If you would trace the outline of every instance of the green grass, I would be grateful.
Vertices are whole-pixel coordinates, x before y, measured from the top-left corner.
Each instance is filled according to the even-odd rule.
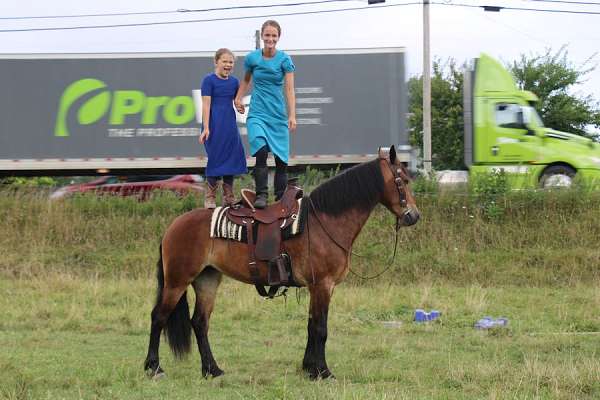
[[[259,298],[252,287],[227,280],[221,288],[211,326],[210,337],[215,356],[227,375],[206,381],[201,377],[199,356],[196,350],[184,361],[175,361],[163,341],[161,347],[162,363],[168,378],[154,382],[146,378],[142,370],[147,345],[149,321],[154,285],[151,279],[89,279],[61,274],[51,275],[28,279],[1,279],[0,285],[3,314],[0,337],[1,356],[0,397],[10,399],[67,398],[137,399],[192,398],[326,399],[505,398],[592,399],[600,397],[600,319],[596,310],[600,309],[600,295],[596,288],[585,286],[566,288],[484,288],[478,285],[463,287],[429,282],[410,286],[378,284],[367,287],[343,285],[336,290],[330,312],[327,354],[329,364],[338,380],[314,383],[305,378],[300,369],[306,338],[307,297],[302,290],[298,300],[293,294],[286,300],[265,301]],[[477,318],[488,315],[509,317],[509,328],[481,332],[472,327]],[[441,309],[443,315],[439,321],[428,324],[411,323],[413,310],[418,307]],[[383,326],[382,321],[399,321],[394,328]]]
[[[449,191],[416,195],[422,218],[416,226],[400,230],[398,253],[391,269],[378,279],[364,281],[349,274],[348,281],[336,289],[329,314],[328,363],[338,380],[311,383],[299,369],[306,343],[307,291],[292,292],[287,300],[262,301],[252,288],[227,279],[221,287],[209,334],[215,356],[226,375],[216,379],[201,379],[199,356],[195,350],[187,360],[175,362],[163,341],[160,356],[168,378],[154,382],[146,378],[143,371],[155,284],[154,272],[160,238],[173,217],[203,203],[201,198],[161,195],[143,203],[130,199],[83,196],[60,202],[49,202],[45,191],[11,188],[0,191],[0,294],[0,399],[238,399],[507,399],[600,399],[600,282],[598,238],[600,234],[600,193],[571,191],[510,193],[494,199],[500,205],[493,215],[468,193]],[[355,244],[351,268],[360,275],[373,275],[385,269],[393,250],[394,218],[382,207],[377,208]],[[472,328],[477,319],[487,315],[508,317],[509,328],[481,332]],[[420,326],[411,321],[415,308],[440,309],[443,317],[437,322]],[[323,177],[312,172],[304,178],[309,187]]]
[[[398,254],[386,279],[399,284],[406,284],[428,278],[461,285],[473,283],[484,285],[564,286],[587,282],[600,283],[600,249],[597,245],[600,229],[600,192],[584,193],[573,191],[516,193],[497,199],[502,203],[503,217],[490,219],[474,198],[463,193],[450,192],[418,195],[417,200],[422,216],[418,225],[400,230]],[[7,276],[27,276],[52,271],[103,277],[125,276],[135,278],[148,276],[148,267],[156,262],[158,244],[168,224],[178,215],[202,204],[202,199],[192,196],[182,199],[166,194],[145,202],[124,198],[81,196],[65,201],[49,202],[45,193],[0,190],[0,274]],[[353,256],[352,269],[366,277],[384,269],[393,253],[394,235],[394,217],[384,208],[378,205],[352,249],[360,256]],[[350,276],[350,282],[360,283],[360,279]]]

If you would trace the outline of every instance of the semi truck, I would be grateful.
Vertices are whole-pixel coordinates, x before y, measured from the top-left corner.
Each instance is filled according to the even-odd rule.
[[[474,63],[474,67],[465,72],[464,81],[464,160],[471,178],[477,174],[488,173],[501,170],[505,172],[513,188],[542,188],[571,185],[575,177],[591,183],[600,181],[600,145],[588,138],[555,130],[545,126],[533,106],[539,100],[534,93],[519,89],[512,75],[496,60],[483,53]]]
[[[0,54],[0,176],[129,174],[150,173],[199,173],[206,165],[206,155],[198,140],[201,129],[201,79],[214,69],[213,52],[191,53],[31,54]],[[408,145],[406,118],[407,105],[404,48],[375,48],[369,49],[289,50],[296,66],[297,131],[290,139],[290,166],[353,164],[374,158],[378,147],[393,144],[402,150],[398,155],[406,162],[414,162],[415,158]],[[243,57],[238,56],[234,72],[239,79],[243,74]],[[246,134],[245,115],[238,115],[238,125],[243,139]],[[252,166],[253,158],[248,157],[248,164]],[[248,51],[235,51],[241,56]]]

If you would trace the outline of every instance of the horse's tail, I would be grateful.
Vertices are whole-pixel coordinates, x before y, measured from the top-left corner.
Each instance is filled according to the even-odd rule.
[[[164,328],[166,338],[173,353],[178,358],[182,358],[190,351],[191,343],[191,326],[189,312],[189,308],[187,300],[187,291],[185,291],[170,315]],[[162,243],[159,248],[159,259],[157,263],[157,288],[156,305],[160,305],[162,301],[164,282],[164,276],[162,254]]]

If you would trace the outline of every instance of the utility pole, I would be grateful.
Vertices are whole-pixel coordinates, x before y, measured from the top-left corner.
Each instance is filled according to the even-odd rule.
[[[429,12],[429,0],[423,0],[423,162],[425,171],[429,174],[432,170],[431,139],[431,83],[430,66],[431,62],[430,57],[430,35]]]
[[[256,30],[255,33],[255,49],[259,49],[261,48],[260,43],[261,36],[260,34],[260,30]]]

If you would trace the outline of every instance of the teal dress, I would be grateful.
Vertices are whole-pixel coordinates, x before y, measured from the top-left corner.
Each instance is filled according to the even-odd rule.
[[[244,62],[244,70],[252,74],[253,87],[251,95],[250,109],[247,120],[247,129],[251,155],[255,155],[263,146],[267,145],[272,153],[287,164],[289,155],[289,137],[287,109],[283,93],[284,77],[286,73],[295,71],[295,67],[289,55],[278,49],[272,59],[263,59],[261,48],[246,55]]]

